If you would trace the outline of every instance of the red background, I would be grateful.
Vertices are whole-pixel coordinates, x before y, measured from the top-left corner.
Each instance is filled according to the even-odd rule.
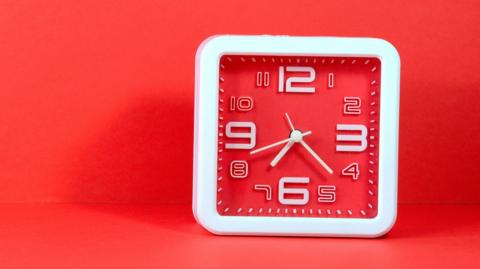
[[[392,0],[330,1],[307,0],[289,1],[140,1],[3,0],[0,4],[0,202],[59,202],[184,204],[183,210],[166,210],[185,222],[176,226],[177,217],[165,228],[174,232],[155,235],[159,238],[177,236],[176,241],[186,245],[187,250],[208,252],[210,237],[194,224],[190,213],[194,83],[194,53],[200,42],[212,34],[265,34],[360,36],[381,37],[394,43],[402,60],[399,169],[399,203],[434,204],[441,203],[472,204],[480,202],[478,167],[480,160],[480,88],[480,5],[477,0],[419,1]],[[361,246],[355,241],[348,248],[348,241],[327,241],[334,246],[345,245],[352,256],[366,246],[371,256],[379,250],[391,261],[411,245],[418,245],[418,251],[407,257],[428,259],[427,247],[432,247],[432,253],[443,251],[452,255],[478,255],[479,237],[478,205],[468,209],[405,206],[404,216],[400,207],[399,222],[387,241],[368,241]],[[100,259],[99,253],[126,253],[114,247],[105,249],[79,247],[101,244],[130,244],[136,248],[129,252],[132,256],[146,246],[140,242],[107,240],[115,237],[115,229],[105,228],[122,221],[109,219],[99,224],[93,220],[100,216],[78,214],[80,219],[73,227],[77,242],[66,236],[55,236],[71,233],[41,222],[58,218],[62,228],[69,227],[71,221],[63,209],[49,208],[43,217],[30,215],[39,208],[12,208],[2,206],[1,246],[19,251],[16,256],[6,251],[11,265],[46,245],[54,251],[68,247],[55,239],[69,241],[87,258]],[[261,246],[274,241],[274,250],[293,243],[314,255],[318,241],[256,239]],[[220,252],[230,245],[229,240],[237,240],[235,245],[249,247],[248,239],[232,239],[213,237],[220,242]],[[79,223],[105,229],[77,231]],[[451,223],[432,226],[426,218],[445,220]],[[195,232],[199,237],[187,237],[179,229]],[[443,262],[463,260],[446,254]],[[80,241],[93,235],[101,241]],[[409,239],[426,235],[433,237],[417,241]],[[96,235],[109,231],[114,234],[104,237]],[[72,263],[78,266],[84,264],[72,258]],[[459,234],[467,241],[455,241]],[[410,231],[408,225],[421,225]],[[143,219],[140,212],[133,219]],[[186,257],[170,255],[169,259]],[[149,218],[164,217],[146,214]],[[224,257],[239,258],[227,253]],[[148,238],[147,232],[138,238]],[[59,251],[62,257],[71,257]]]

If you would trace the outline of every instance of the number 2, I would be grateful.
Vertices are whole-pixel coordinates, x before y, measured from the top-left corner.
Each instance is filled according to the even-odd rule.
[[[353,115],[360,115],[361,113],[361,99],[358,97],[344,97],[344,114]]]

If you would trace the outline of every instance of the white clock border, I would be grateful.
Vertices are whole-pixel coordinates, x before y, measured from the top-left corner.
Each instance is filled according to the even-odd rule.
[[[193,192],[193,212],[198,223],[214,234],[257,235],[327,236],[372,237],[378,237],[389,231],[395,222],[397,206],[397,183],[399,92],[400,59],[396,49],[385,40],[373,38],[309,37],[269,36],[245,36],[224,35],[207,38],[200,46],[196,54],[194,151]],[[367,219],[336,218],[275,217],[253,216],[220,216],[216,209],[217,160],[219,63],[221,56],[226,54],[235,55],[316,56],[373,57],[379,58],[381,62],[380,128],[379,132],[378,213],[376,217]]]

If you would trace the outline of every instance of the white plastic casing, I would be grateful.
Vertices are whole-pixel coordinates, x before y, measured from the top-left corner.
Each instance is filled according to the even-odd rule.
[[[295,236],[365,237],[378,237],[388,232],[395,222],[397,209],[397,180],[400,62],[399,56],[395,48],[385,40],[373,38],[307,37],[275,36],[244,36],[222,35],[208,38],[199,47],[196,55],[195,78],[195,104],[193,194],[193,212],[197,222],[212,233],[224,235],[270,235]],[[226,216],[219,215],[216,209],[218,110],[219,65],[220,57],[225,54],[234,55],[321,56],[376,57],[381,60],[381,105],[380,116],[378,213],[375,218],[322,218],[300,217]]]

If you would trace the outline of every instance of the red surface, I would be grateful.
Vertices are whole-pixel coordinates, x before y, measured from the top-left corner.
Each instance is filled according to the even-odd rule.
[[[0,202],[68,201],[147,203],[189,203],[191,194],[191,174],[193,118],[194,59],[196,47],[206,36],[221,33],[361,36],[382,37],[394,43],[400,54],[402,63],[401,86],[400,152],[400,202],[480,202],[480,185],[476,175],[480,161],[480,107],[478,103],[480,96],[480,36],[478,32],[480,3],[476,0],[456,1],[406,1],[402,0],[332,1],[188,1],[45,1],[18,0],[1,2],[0,11]]]
[[[217,201],[223,201],[216,208],[221,215],[331,217],[373,218],[377,215],[377,195],[369,195],[377,192],[379,110],[381,106],[379,101],[381,89],[379,89],[381,71],[380,60],[372,58],[276,57],[258,56],[254,63],[250,57],[234,56],[223,56],[220,62],[224,68],[219,70],[221,79],[219,97],[224,101],[219,103],[219,147],[218,177],[224,178],[217,182],[217,188],[222,190],[217,193]],[[334,172],[330,175],[299,143],[295,143],[274,168],[269,165],[284,145],[251,155],[251,151],[288,138],[291,131],[285,117],[284,113],[288,113],[295,128],[302,132],[311,131],[313,134],[303,137],[304,141],[321,157]],[[284,82],[284,92],[278,92],[280,66],[284,66],[284,81],[294,76],[301,77],[310,76],[309,72],[288,72],[288,66],[305,66],[313,68],[315,75],[311,83],[294,83],[293,87],[315,87],[315,93],[288,93]],[[360,131],[337,131],[337,124],[363,125],[368,146],[359,152],[337,150],[336,145],[360,146],[360,141],[337,142],[337,134],[353,135],[361,138]],[[255,127],[255,145],[250,146],[251,138],[233,138],[227,136],[227,126],[236,122],[252,123]],[[304,177],[309,183],[285,184],[285,190],[290,191],[294,188],[308,191],[308,197],[298,191],[294,194],[287,194],[281,197],[297,202],[306,199],[303,205],[290,205],[280,203],[280,180],[285,177]],[[233,97],[245,96],[251,97],[253,101],[252,111],[231,111],[229,100]],[[356,96],[362,99],[361,114],[357,115],[344,114],[344,100],[345,96]],[[230,163],[236,160],[246,161],[248,166],[248,175],[244,178],[231,178]],[[319,201],[318,187],[334,188],[335,198],[327,202]],[[341,170],[353,163],[359,164],[360,176],[356,181],[350,176],[342,175]],[[255,87],[256,75],[258,71],[270,73],[270,82],[268,87]],[[255,184],[268,185],[271,189],[271,201],[266,200],[264,191],[253,190]],[[234,133],[251,133],[250,128],[241,128],[237,127],[230,130]],[[327,88],[329,72],[335,74],[334,84],[332,88]],[[231,144],[244,146],[248,148],[227,148]],[[375,67],[376,71],[370,71]]]
[[[171,267],[175,265],[217,267],[226,264],[243,268],[263,262],[280,267],[300,264],[354,267],[360,263],[372,268],[376,265],[432,267],[437,266],[478,267],[479,231],[478,206],[404,206],[394,230],[386,238],[377,240],[212,237],[193,222],[190,209],[193,117],[194,53],[199,43],[207,36],[220,33],[361,36],[381,37],[391,41],[398,49],[402,60],[399,177],[399,200],[403,203],[479,203],[480,123],[480,77],[478,70],[480,63],[480,4],[478,0],[414,1],[395,0],[335,1],[144,1],[109,0],[101,1],[3,0],[0,5],[0,202],[82,202],[184,204],[182,207],[120,207],[41,205],[0,205],[0,255],[2,268],[104,267]]]
[[[379,239],[288,238],[282,237],[225,237],[212,235],[196,224],[191,216],[189,206],[51,205],[0,205],[1,220],[0,225],[0,262],[2,269],[19,268],[240,268],[421,268],[480,268],[480,206],[420,206],[404,205],[400,207],[398,224],[387,236]]]

